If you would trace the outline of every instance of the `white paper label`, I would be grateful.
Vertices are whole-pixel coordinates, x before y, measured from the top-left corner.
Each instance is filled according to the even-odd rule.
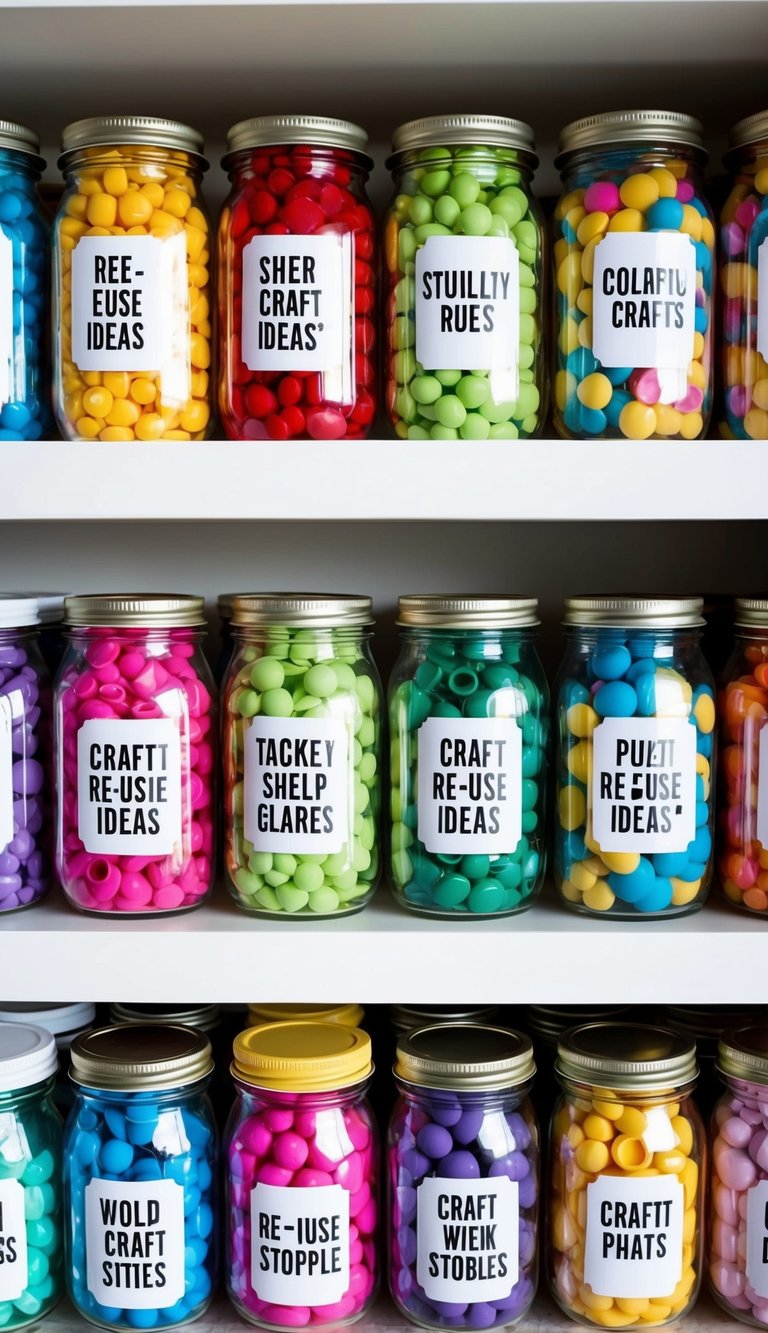
[[[86,1262],[88,1290],[99,1303],[109,1308],[142,1309],[165,1309],[176,1303],[184,1294],[184,1261],[185,1243],[183,1186],[171,1180],[131,1183],[93,1179],[85,1187]]]
[[[522,834],[522,733],[513,718],[471,719],[429,718],[420,728],[418,734],[418,836],[428,851],[434,853],[461,854],[467,853],[498,854],[514,852]]]
[[[311,236],[256,236],[243,249],[242,358],[249,369],[257,371],[315,371],[332,377],[324,383],[324,397],[330,401],[351,402],[353,374],[354,328],[352,297],[354,255],[352,234],[329,233]]]
[[[593,732],[592,813],[593,836],[602,850],[608,852],[632,851],[647,854],[684,851],[696,835],[696,729],[687,719],[663,718],[605,718]]]
[[[23,384],[18,395],[15,391],[14,376],[13,261],[13,249],[11,240],[0,226],[0,408],[17,397],[24,398]]]
[[[417,1188],[417,1279],[430,1299],[451,1302],[483,1302],[505,1299],[518,1281],[519,1222],[518,1184],[505,1177],[477,1180],[452,1180],[428,1177]]]
[[[0,1301],[11,1301],[19,1298],[28,1285],[27,1250],[25,1215],[25,1194],[23,1186],[16,1180],[0,1180]]]
[[[684,1193],[682,1183],[673,1176],[663,1176],[635,1179],[604,1175],[587,1185],[587,1208],[584,1279],[595,1294],[622,1298],[659,1298],[671,1295],[682,1277]]]
[[[72,358],[81,371],[143,370],[163,374],[163,402],[184,401],[189,395],[189,304],[185,238],[183,234],[162,239],[155,237],[83,237],[72,253]]]
[[[416,359],[426,369],[466,370],[474,367],[510,372],[510,382],[504,384],[505,399],[515,401],[518,391],[519,321],[519,256],[513,240],[501,237],[431,236],[416,254],[415,284]]]
[[[349,1194],[341,1185],[320,1186],[312,1188],[284,1188],[259,1183],[251,1191],[251,1286],[259,1299],[278,1305],[320,1306],[339,1302],[348,1289],[350,1280],[349,1239]]]
[[[7,696],[0,696],[0,850],[4,849],[14,836],[12,766],[13,762],[12,739],[12,704]]]
[[[274,852],[330,854],[340,851],[348,841],[351,822],[350,803],[354,796],[353,769],[346,726],[341,720],[255,717],[245,729],[244,798],[244,833],[257,851]]]
[[[608,233],[597,245],[594,254],[593,296],[593,353],[604,367],[638,367],[674,371],[686,370],[693,356],[695,325],[696,259],[694,244],[689,235],[671,233]],[[681,398],[686,390],[685,378],[672,375],[670,392]],[[662,401],[672,401],[671,395],[662,393]]]
[[[747,1193],[746,1280],[760,1298],[768,1297],[768,1180],[762,1180],[752,1187]]]
[[[168,855],[179,849],[181,838],[181,755],[178,725],[174,718],[139,720],[88,720],[78,730],[78,834],[87,852],[94,853],[140,855]]]
[[[768,235],[761,243],[758,249],[757,320],[756,345],[758,353],[764,358],[768,360]]]
[[[768,726],[764,725],[759,734],[758,749],[756,832],[758,840],[764,848],[768,848]]]

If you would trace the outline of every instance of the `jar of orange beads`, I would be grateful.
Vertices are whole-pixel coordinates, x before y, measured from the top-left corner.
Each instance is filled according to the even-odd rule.
[[[718,808],[719,839],[718,876],[726,896],[736,907],[764,915],[768,914],[768,725],[768,598],[738,598],[735,604],[735,647],[724,672],[719,699],[719,718],[721,739]]]

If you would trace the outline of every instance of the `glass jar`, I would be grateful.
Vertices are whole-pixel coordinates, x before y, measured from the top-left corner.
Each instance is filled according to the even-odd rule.
[[[663,1006],[658,1017],[665,1026],[678,1029],[695,1044],[699,1075],[696,1093],[698,1106],[706,1125],[721,1091],[721,1086],[715,1069],[719,1041],[724,1033],[756,1021],[768,1020],[768,1006],[751,1006],[747,1009],[739,1009],[733,1006],[719,1005],[711,1007],[687,1005]]]
[[[370,1037],[361,1030],[334,1023],[269,1023],[243,1032],[235,1039],[233,1071],[237,1097],[226,1132],[227,1229],[226,1280],[228,1294],[242,1317],[262,1327],[280,1330],[287,1326],[318,1327],[351,1323],[364,1315],[374,1300],[378,1285],[378,1146],[376,1128],[365,1096],[372,1070]]]
[[[766,1122],[768,1118],[768,1027],[752,1025],[725,1033],[718,1046],[717,1069],[726,1088],[716,1106],[711,1124],[709,1283],[714,1298],[730,1317],[763,1328],[768,1312],[768,1164]]]
[[[41,654],[52,679],[54,678],[64,653],[65,641],[63,628],[64,606],[68,594],[57,592],[24,592],[24,597],[34,597],[37,603],[40,626],[39,635],[39,645]]]
[[[565,188],[555,212],[556,368],[554,422],[563,438],[696,439],[706,434],[713,394],[712,329],[715,229],[703,190],[702,173],[707,157],[702,144],[700,123],[689,115],[655,111],[625,111],[587,117],[569,125],[561,132],[559,166]]]
[[[38,903],[48,889],[50,874],[49,802],[50,678],[39,649],[39,620],[36,598],[0,593],[0,914]]]
[[[39,140],[33,132],[16,123],[0,120],[0,441],[37,440],[52,429],[47,380],[48,224],[36,189],[45,163],[39,156]]]
[[[223,715],[225,852],[230,891],[240,907],[258,915],[336,916],[358,911],[367,904],[377,885],[380,868],[379,847],[381,684],[370,650],[371,598],[332,594],[254,594],[234,597],[232,626],[236,645],[223,687]]]
[[[544,223],[530,187],[537,162],[532,129],[522,122],[494,116],[432,116],[399,126],[393,137],[393,155],[388,161],[397,191],[385,223],[385,264],[386,408],[398,437],[412,439],[513,439],[538,435],[546,408],[546,359],[543,349],[543,279]]]
[[[617,1327],[674,1323],[692,1307],[698,1291],[702,1268],[705,1143],[703,1127],[691,1095],[697,1076],[694,1045],[680,1034],[661,1028],[627,1024],[593,1024],[566,1032],[558,1046],[557,1074],[563,1090],[553,1113],[550,1146],[549,1246],[548,1257],[550,1291],[558,1305],[573,1319],[586,1326]]]
[[[201,646],[205,632],[203,598],[154,594],[72,596],[65,601],[69,644],[56,682],[55,713],[57,871],[66,895],[73,905],[89,913],[140,915],[185,911],[201,905],[212,887],[214,846],[216,718],[214,686]]]
[[[234,644],[231,626],[234,594],[226,593],[218,595],[217,602],[217,611],[219,626],[219,652],[214,665],[214,676],[217,686],[221,685],[233,653]]]
[[[56,1073],[52,1096],[54,1104],[64,1119],[73,1102],[72,1086],[67,1077],[68,1058],[72,1040],[81,1032],[87,1031],[94,1023],[96,1014],[96,1005],[91,1003],[81,1003],[48,1005],[35,1002],[5,1002],[0,1005],[0,1023],[30,1024],[43,1029],[54,1037],[60,1062]]]
[[[718,816],[719,838],[717,864],[719,883],[729,903],[757,915],[768,915],[768,694],[768,598],[737,598],[735,604],[735,646],[723,673],[719,695],[719,733],[721,744],[719,759]]]
[[[768,112],[761,112],[738,122],[731,130],[729,153],[725,162],[732,173],[732,187],[720,216],[720,262],[722,361],[724,395],[720,428],[725,438],[762,439],[768,438],[768,315],[760,313],[759,300],[767,302],[768,252],[764,243],[768,234]]]
[[[220,218],[218,236],[218,295],[220,335],[219,407],[226,435],[233,439],[314,439],[365,438],[376,411],[377,376],[375,359],[376,313],[375,222],[365,189],[372,163],[366,154],[367,136],[363,130],[346,121],[294,115],[257,117],[230,128],[224,164],[233,186]]]
[[[412,910],[444,917],[508,915],[530,906],[542,883],[545,869],[545,766],[549,713],[548,688],[531,632],[538,623],[535,599],[502,597],[427,596],[400,597],[397,622],[403,627],[403,647],[390,681],[391,795],[391,877],[396,899]]]
[[[60,430],[66,439],[113,441],[202,439],[208,434],[212,399],[209,383],[212,337],[209,222],[200,192],[205,163],[201,135],[183,124],[146,117],[107,116],[76,122],[63,130],[61,166],[67,183],[55,222],[53,238],[54,404]]]
[[[333,1005],[281,1004],[249,1004],[248,1009],[248,1026],[260,1026],[268,1023],[285,1021],[334,1023],[349,1028],[361,1027],[365,1018],[364,1009],[357,1003]]]
[[[153,1025],[125,1025],[99,1028],[74,1040],[70,1075],[76,1086],[76,1103],[67,1123],[64,1148],[65,1220],[68,1294],[77,1311],[92,1323],[104,1328],[145,1329],[159,1325],[172,1328],[200,1317],[210,1302],[217,1269],[217,1139],[207,1089],[213,1067],[210,1044],[204,1035],[187,1028]]]
[[[548,1123],[558,1090],[555,1074],[555,1062],[558,1043],[561,1036],[572,1027],[594,1022],[611,1021],[625,1017],[629,1011],[624,1007],[593,1007],[571,1006],[555,1007],[534,1005],[525,1007],[521,1016],[521,1026],[531,1035],[537,1074],[535,1086],[532,1092],[532,1101],[542,1124]]]
[[[61,1196],[62,1120],[51,1099],[57,1065],[55,1041],[50,1033],[30,1024],[4,1024],[0,1024],[0,1258],[0,1321],[5,1329],[14,1330],[37,1322],[58,1304],[64,1293]]]
[[[625,919],[677,916],[699,909],[707,894],[712,869],[714,729],[715,717],[713,679],[700,650],[702,601],[698,598],[646,598],[603,596],[570,598],[565,603],[566,652],[556,683],[557,715],[555,881],[562,900],[573,910]]]

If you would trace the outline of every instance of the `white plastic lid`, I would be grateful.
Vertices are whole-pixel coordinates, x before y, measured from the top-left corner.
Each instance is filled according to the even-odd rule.
[[[63,592],[35,592],[28,595],[37,599],[39,620],[43,624],[50,624],[59,622],[63,619],[65,598],[72,594]]]
[[[20,628],[40,624],[37,596],[22,595],[10,593],[0,593],[0,629],[11,628]]]
[[[0,1004],[0,1023],[33,1024],[56,1036],[78,1032],[94,1024],[96,1016],[96,1007],[94,1003],[87,1002],[45,1005],[35,1002],[13,1002]]]
[[[0,1093],[16,1091],[44,1082],[57,1071],[57,1051],[53,1035],[40,1027],[29,1024],[1,1023],[0,1028]]]

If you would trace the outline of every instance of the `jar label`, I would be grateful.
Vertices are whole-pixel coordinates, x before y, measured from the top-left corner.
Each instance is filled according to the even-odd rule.
[[[617,1298],[666,1297],[673,1293],[683,1274],[683,1235],[684,1191],[682,1183],[672,1175],[662,1175],[640,1179],[602,1176],[587,1185],[587,1204],[584,1279],[595,1294]]]
[[[178,723],[172,718],[139,720],[87,720],[78,730],[78,834],[87,852],[100,854],[169,855],[180,850],[182,825],[181,814],[181,750]]]
[[[747,1192],[746,1246],[746,1281],[762,1299],[768,1296],[768,1180],[761,1180]]]
[[[13,248],[11,240],[0,225],[0,408],[20,395],[15,387],[13,370],[14,362],[14,294],[13,271]]]
[[[88,1290],[99,1303],[108,1308],[141,1309],[166,1309],[183,1297],[185,1288],[184,1273],[185,1234],[183,1185],[170,1180],[131,1183],[93,1179],[85,1187],[86,1268]]]
[[[519,1220],[518,1183],[502,1177],[477,1180],[452,1180],[428,1177],[417,1187],[417,1279],[430,1299],[452,1302],[481,1302],[499,1300],[508,1297],[519,1279]]]
[[[603,852],[635,852],[648,854],[685,851],[696,834],[696,728],[685,718],[605,718],[595,729],[593,736],[591,792],[592,828],[594,838]]]
[[[251,1191],[251,1285],[258,1299],[277,1305],[322,1306],[340,1301],[348,1289],[350,1280],[349,1235],[349,1193],[340,1185],[286,1188],[259,1183]]]
[[[507,374],[494,380],[494,400],[516,402],[519,390],[518,374],[520,311],[519,256],[514,241],[504,237],[430,236],[415,255],[415,300],[416,360],[427,370],[467,370],[474,367]]]
[[[12,704],[8,696],[0,696],[0,850],[4,849],[14,838],[13,791]]]
[[[353,342],[354,330],[352,288],[354,258],[352,234],[329,233],[311,236],[254,236],[242,250],[242,359],[252,371],[311,371],[324,373],[323,398],[337,403],[353,401]]]
[[[11,1301],[19,1298],[28,1285],[27,1249],[25,1212],[25,1191],[19,1181],[9,1179],[0,1181],[0,1301]]]
[[[428,718],[418,731],[418,838],[429,852],[439,854],[485,853],[490,855],[514,852],[522,835],[522,732],[513,718],[467,719]]]
[[[756,831],[757,838],[763,847],[768,848],[768,726],[764,725],[759,733],[758,752]]]
[[[157,237],[83,237],[72,252],[72,359],[81,371],[144,371],[163,374],[163,401],[166,406],[186,401],[190,394],[189,319],[188,275],[185,237],[183,233],[162,239]]]
[[[756,346],[758,352],[764,359],[768,359],[768,235],[762,241],[758,249],[757,316]]]
[[[693,356],[695,326],[696,250],[689,235],[673,232],[651,233],[614,233],[605,234],[594,250],[592,351],[600,364],[607,368],[632,367],[655,368],[669,373],[660,377],[661,403],[671,403],[685,396],[687,385],[687,368]]]
[[[349,839],[350,807],[354,792],[353,771],[346,728],[342,721],[329,719],[301,719],[258,716],[244,727],[244,834],[258,852],[331,854],[341,851]]]

